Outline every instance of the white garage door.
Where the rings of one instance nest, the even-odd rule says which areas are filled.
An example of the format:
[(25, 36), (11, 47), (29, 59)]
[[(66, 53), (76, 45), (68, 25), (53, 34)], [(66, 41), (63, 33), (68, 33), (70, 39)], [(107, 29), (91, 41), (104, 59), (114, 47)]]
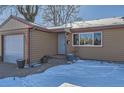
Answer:
[(23, 59), (24, 57), (24, 35), (6, 35), (8, 36), (4, 36), (4, 62), (9, 63), (16, 63), (16, 60), (19, 59)]

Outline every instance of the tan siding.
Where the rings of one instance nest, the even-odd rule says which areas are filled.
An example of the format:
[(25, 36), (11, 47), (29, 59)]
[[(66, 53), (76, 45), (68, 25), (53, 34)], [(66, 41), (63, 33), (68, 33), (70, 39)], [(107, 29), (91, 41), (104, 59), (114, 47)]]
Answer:
[(71, 47), (73, 49), (77, 48), (78, 49), (77, 53), (78, 51), (78, 56), (79, 56), (84, 59), (91, 59), (104, 60), (119, 61), (124, 61), (124, 29), (116, 29), (114, 30), (110, 30), (102, 31), (103, 38), (102, 42), (103, 40), (103, 47), (80, 47), (82, 46), (78, 47), (72, 47), (72, 44)]
[(7, 23), (0, 28), (0, 31), (7, 30), (18, 29), (23, 28), (27, 28), (28, 26), (16, 20), (12, 19), (10, 19)]
[(30, 52), (31, 56), (31, 60), (38, 60), (45, 55), (53, 55), (57, 54), (57, 33), (50, 33), (38, 31), (34, 30), (36, 31), (31, 31), (31, 39), (29, 40), (31, 40), (30, 44), (31, 54)]

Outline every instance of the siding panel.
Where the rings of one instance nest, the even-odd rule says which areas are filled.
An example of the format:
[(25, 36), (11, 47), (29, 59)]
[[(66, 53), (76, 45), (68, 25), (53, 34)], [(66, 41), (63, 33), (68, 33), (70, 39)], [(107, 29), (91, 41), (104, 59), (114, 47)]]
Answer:
[(78, 50), (77, 52), (78, 56), (84, 59), (92, 59), (103, 60), (118, 61), (124, 61), (124, 29), (117, 29), (113, 30), (110, 30), (102, 31), (103, 38), (102, 42), (103, 40), (103, 47), (73, 47), (71, 44), (71, 48), (73, 48), (73, 50), (77, 48)]
[(38, 60), (45, 55), (53, 55), (57, 54), (57, 33), (51, 33), (43, 32), (35, 30), (36, 31), (31, 31), (31, 37), (30, 35), (31, 39), (30, 38), (31, 41), (30, 42), (31, 46), (30, 44), (31, 50), (30, 49), (31, 52), (31, 56), (30, 54), (32, 62), (36, 60), (37, 61)]
[(0, 31), (7, 30), (17, 29), (24, 28), (28, 28), (28, 26), (27, 25), (20, 22), (16, 20), (12, 19), (10, 19), (7, 23), (0, 28)]

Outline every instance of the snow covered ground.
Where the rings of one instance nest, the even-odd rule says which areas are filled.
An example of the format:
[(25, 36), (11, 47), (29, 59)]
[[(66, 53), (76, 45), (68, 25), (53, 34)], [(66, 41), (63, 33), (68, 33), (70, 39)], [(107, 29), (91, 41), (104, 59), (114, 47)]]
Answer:
[(14, 81), (14, 78), (12, 77), (7, 78), (3, 79), (0, 79), (0, 86), (12, 87), (13, 86), (17, 87), (18, 86), (23, 87), (27, 86), (28, 87), (55, 87), (59, 86), (64, 83), (68, 83), (73, 84), (78, 86), (91, 87), (106, 87), (111, 86), (109, 87), (116, 86), (123, 86), (124, 88), (124, 64), (120, 64), (108, 63), (105, 62), (101, 63), (100, 61), (86, 60), (78, 60), (77, 62), (73, 64), (57, 66), (49, 69), (43, 73), (31, 75), (26, 77), (20, 78), (16, 77)]

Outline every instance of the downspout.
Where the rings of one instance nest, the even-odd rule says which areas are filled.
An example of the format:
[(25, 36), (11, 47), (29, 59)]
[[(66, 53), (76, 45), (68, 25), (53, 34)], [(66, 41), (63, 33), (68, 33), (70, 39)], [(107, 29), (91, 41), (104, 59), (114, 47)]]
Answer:
[(5, 36), (1, 35), (1, 63), (3, 63), (4, 59), (4, 37)]
[(68, 52), (67, 49), (68, 51), (67, 46), (67, 42), (66, 31), (65, 32), (65, 55), (69, 54), (68, 53)]
[(30, 27), (27, 32), (27, 63), (30, 67)]

